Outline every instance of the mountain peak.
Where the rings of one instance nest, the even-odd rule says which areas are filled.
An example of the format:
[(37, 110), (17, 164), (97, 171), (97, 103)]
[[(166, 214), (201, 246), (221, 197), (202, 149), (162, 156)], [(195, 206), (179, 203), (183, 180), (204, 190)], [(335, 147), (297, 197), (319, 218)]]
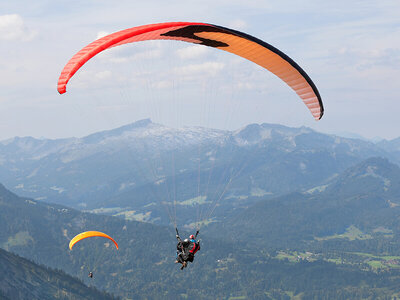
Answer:
[(293, 128), (282, 125), (276, 124), (263, 123), (261, 124), (250, 124), (234, 132), (235, 139), (237, 143), (244, 145), (250, 145), (258, 143), (265, 140), (269, 140), (275, 137), (282, 137), (284, 138), (289, 137), (293, 137), (298, 135), (303, 134), (314, 132), (313, 130), (307, 127)]
[(144, 119), (136, 121), (135, 122), (128, 125), (125, 126), (128, 126), (136, 128), (142, 127), (146, 127), (151, 124), (153, 123), (150, 118), (145, 118), (147, 119)]
[(146, 118), (146, 119), (139, 120), (129, 124), (110, 130), (109, 130), (105, 132), (114, 133), (120, 133), (125, 131), (129, 131), (133, 129), (137, 129), (146, 128), (152, 125), (154, 125), (156, 124), (152, 122), (150, 118)]
[(113, 129), (94, 133), (83, 138), (86, 141), (84, 142), (95, 143), (107, 137), (115, 136), (119, 136), (125, 132), (130, 131), (137, 129), (144, 129), (156, 124), (152, 122), (150, 118), (145, 119), (139, 120), (129, 124)]
[(394, 152), (395, 151), (400, 151), (400, 137), (390, 140), (382, 140), (377, 143), (378, 145), (379, 146), (388, 151)]
[(253, 144), (258, 142), (263, 138), (262, 133), (262, 127), (258, 124), (249, 124), (243, 128), (237, 131), (236, 130), (235, 137), (236, 141), (242, 144)]
[(354, 176), (364, 176), (367, 174), (377, 173), (378, 174), (383, 175), (395, 169), (400, 169), (397, 165), (391, 163), (388, 159), (381, 157), (371, 157), (361, 162), (353, 167), (348, 169), (348, 174), (352, 174)]
[(400, 168), (398, 165), (391, 163), (388, 159), (380, 157), (371, 157), (349, 168), (336, 179), (334, 184), (333, 184), (328, 188), (334, 190), (338, 196), (342, 194), (347, 194), (356, 190), (365, 193), (382, 195), (387, 194), (393, 194), (398, 196), (398, 192), (400, 192)]

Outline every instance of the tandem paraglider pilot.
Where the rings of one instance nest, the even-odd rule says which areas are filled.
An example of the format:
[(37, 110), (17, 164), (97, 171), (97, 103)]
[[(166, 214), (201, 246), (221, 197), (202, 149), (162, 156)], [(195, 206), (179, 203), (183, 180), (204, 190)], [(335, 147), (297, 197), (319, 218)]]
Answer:
[(176, 259), (175, 263), (180, 263), (182, 264), (181, 269), (182, 270), (186, 267), (188, 262), (193, 262), (196, 252), (200, 250), (200, 241), (196, 240), (199, 231), (196, 232), (196, 235), (190, 235), (189, 238), (182, 241), (177, 230), (177, 234), (176, 237), (178, 241), (177, 246), (177, 252)]

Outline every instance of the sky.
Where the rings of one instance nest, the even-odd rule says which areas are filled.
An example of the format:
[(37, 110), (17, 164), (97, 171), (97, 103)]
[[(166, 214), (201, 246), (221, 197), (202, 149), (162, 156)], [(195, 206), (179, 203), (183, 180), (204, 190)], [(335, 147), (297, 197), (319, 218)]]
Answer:
[[(234, 130), (251, 123), (277, 123), (294, 127), (307, 126), (321, 132), (340, 134), (351, 132), (367, 138), (379, 137), (391, 140), (400, 136), (400, 4), (399, 0), (325, 1), (209, 0), (197, 1), (151, 0), (145, 1), (67, 0), (8, 0), (0, 2), (0, 140), (18, 136), (27, 136), (52, 138), (79, 137), (101, 130), (113, 128), (145, 118), (170, 126), (190, 126), (195, 125)], [(181, 42), (161, 41), (139, 43), (108, 50), (90, 61), (71, 80), (64, 95), (59, 95), (56, 89), (58, 77), (63, 67), (76, 52), (97, 38), (116, 31), (140, 25), (171, 21), (187, 21), (211, 23), (245, 32), (269, 43), (288, 55), (304, 69), (315, 83), (321, 95), (325, 109), (325, 116), (317, 123), (296, 94), (277, 77), (256, 65), (223, 51)]]

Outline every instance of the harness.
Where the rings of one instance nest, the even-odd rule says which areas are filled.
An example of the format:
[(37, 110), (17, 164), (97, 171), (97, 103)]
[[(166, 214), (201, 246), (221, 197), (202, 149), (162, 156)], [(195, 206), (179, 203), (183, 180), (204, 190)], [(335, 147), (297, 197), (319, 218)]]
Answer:
[[(198, 233), (199, 235), (199, 231), (198, 229), (195, 235), (195, 238), (190, 240), (191, 243), (193, 243), (193, 247), (190, 251), (189, 249), (189, 253), (194, 255), (198, 250), (199, 250), (200, 246), (197, 242), (196, 240)], [(181, 252), (184, 254), (186, 254), (183, 245), (179, 236), (179, 233), (177, 228), (175, 228), (176, 230), (178, 240), (181, 242)]]
[(198, 251), (199, 247), (199, 244), (195, 241), (197, 240), (192, 239), (192, 240), (189, 241), (193, 243), (193, 248), (188, 252), (194, 254)]

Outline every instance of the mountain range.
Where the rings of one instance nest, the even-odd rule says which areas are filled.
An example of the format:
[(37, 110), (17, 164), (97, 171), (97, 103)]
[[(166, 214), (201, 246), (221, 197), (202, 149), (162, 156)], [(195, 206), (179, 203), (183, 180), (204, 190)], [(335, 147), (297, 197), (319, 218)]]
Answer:
[[(249, 206), (260, 198), (272, 198), (294, 192), (303, 192), (326, 183), (350, 166), (372, 156), (385, 157), (396, 163), (400, 162), (397, 140), (375, 143), (319, 133), (305, 127), (293, 128), (272, 124), (252, 124), (235, 131), (209, 129), (200, 127), (170, 128), (146, 119), (115, 129), (96, 133), (85, 137), (54, 140), (30, 138), (15, 138), (0, 142), (0, 181), (18, 194), (98, 213), (105, 213), (131, 219), (164, 224), (174, 223), (176, 218), (181, 226), (187, 226), (196, 221), (212, 222), (221, 220)], [(205, 219), (194, 218), (195, 213)]]

